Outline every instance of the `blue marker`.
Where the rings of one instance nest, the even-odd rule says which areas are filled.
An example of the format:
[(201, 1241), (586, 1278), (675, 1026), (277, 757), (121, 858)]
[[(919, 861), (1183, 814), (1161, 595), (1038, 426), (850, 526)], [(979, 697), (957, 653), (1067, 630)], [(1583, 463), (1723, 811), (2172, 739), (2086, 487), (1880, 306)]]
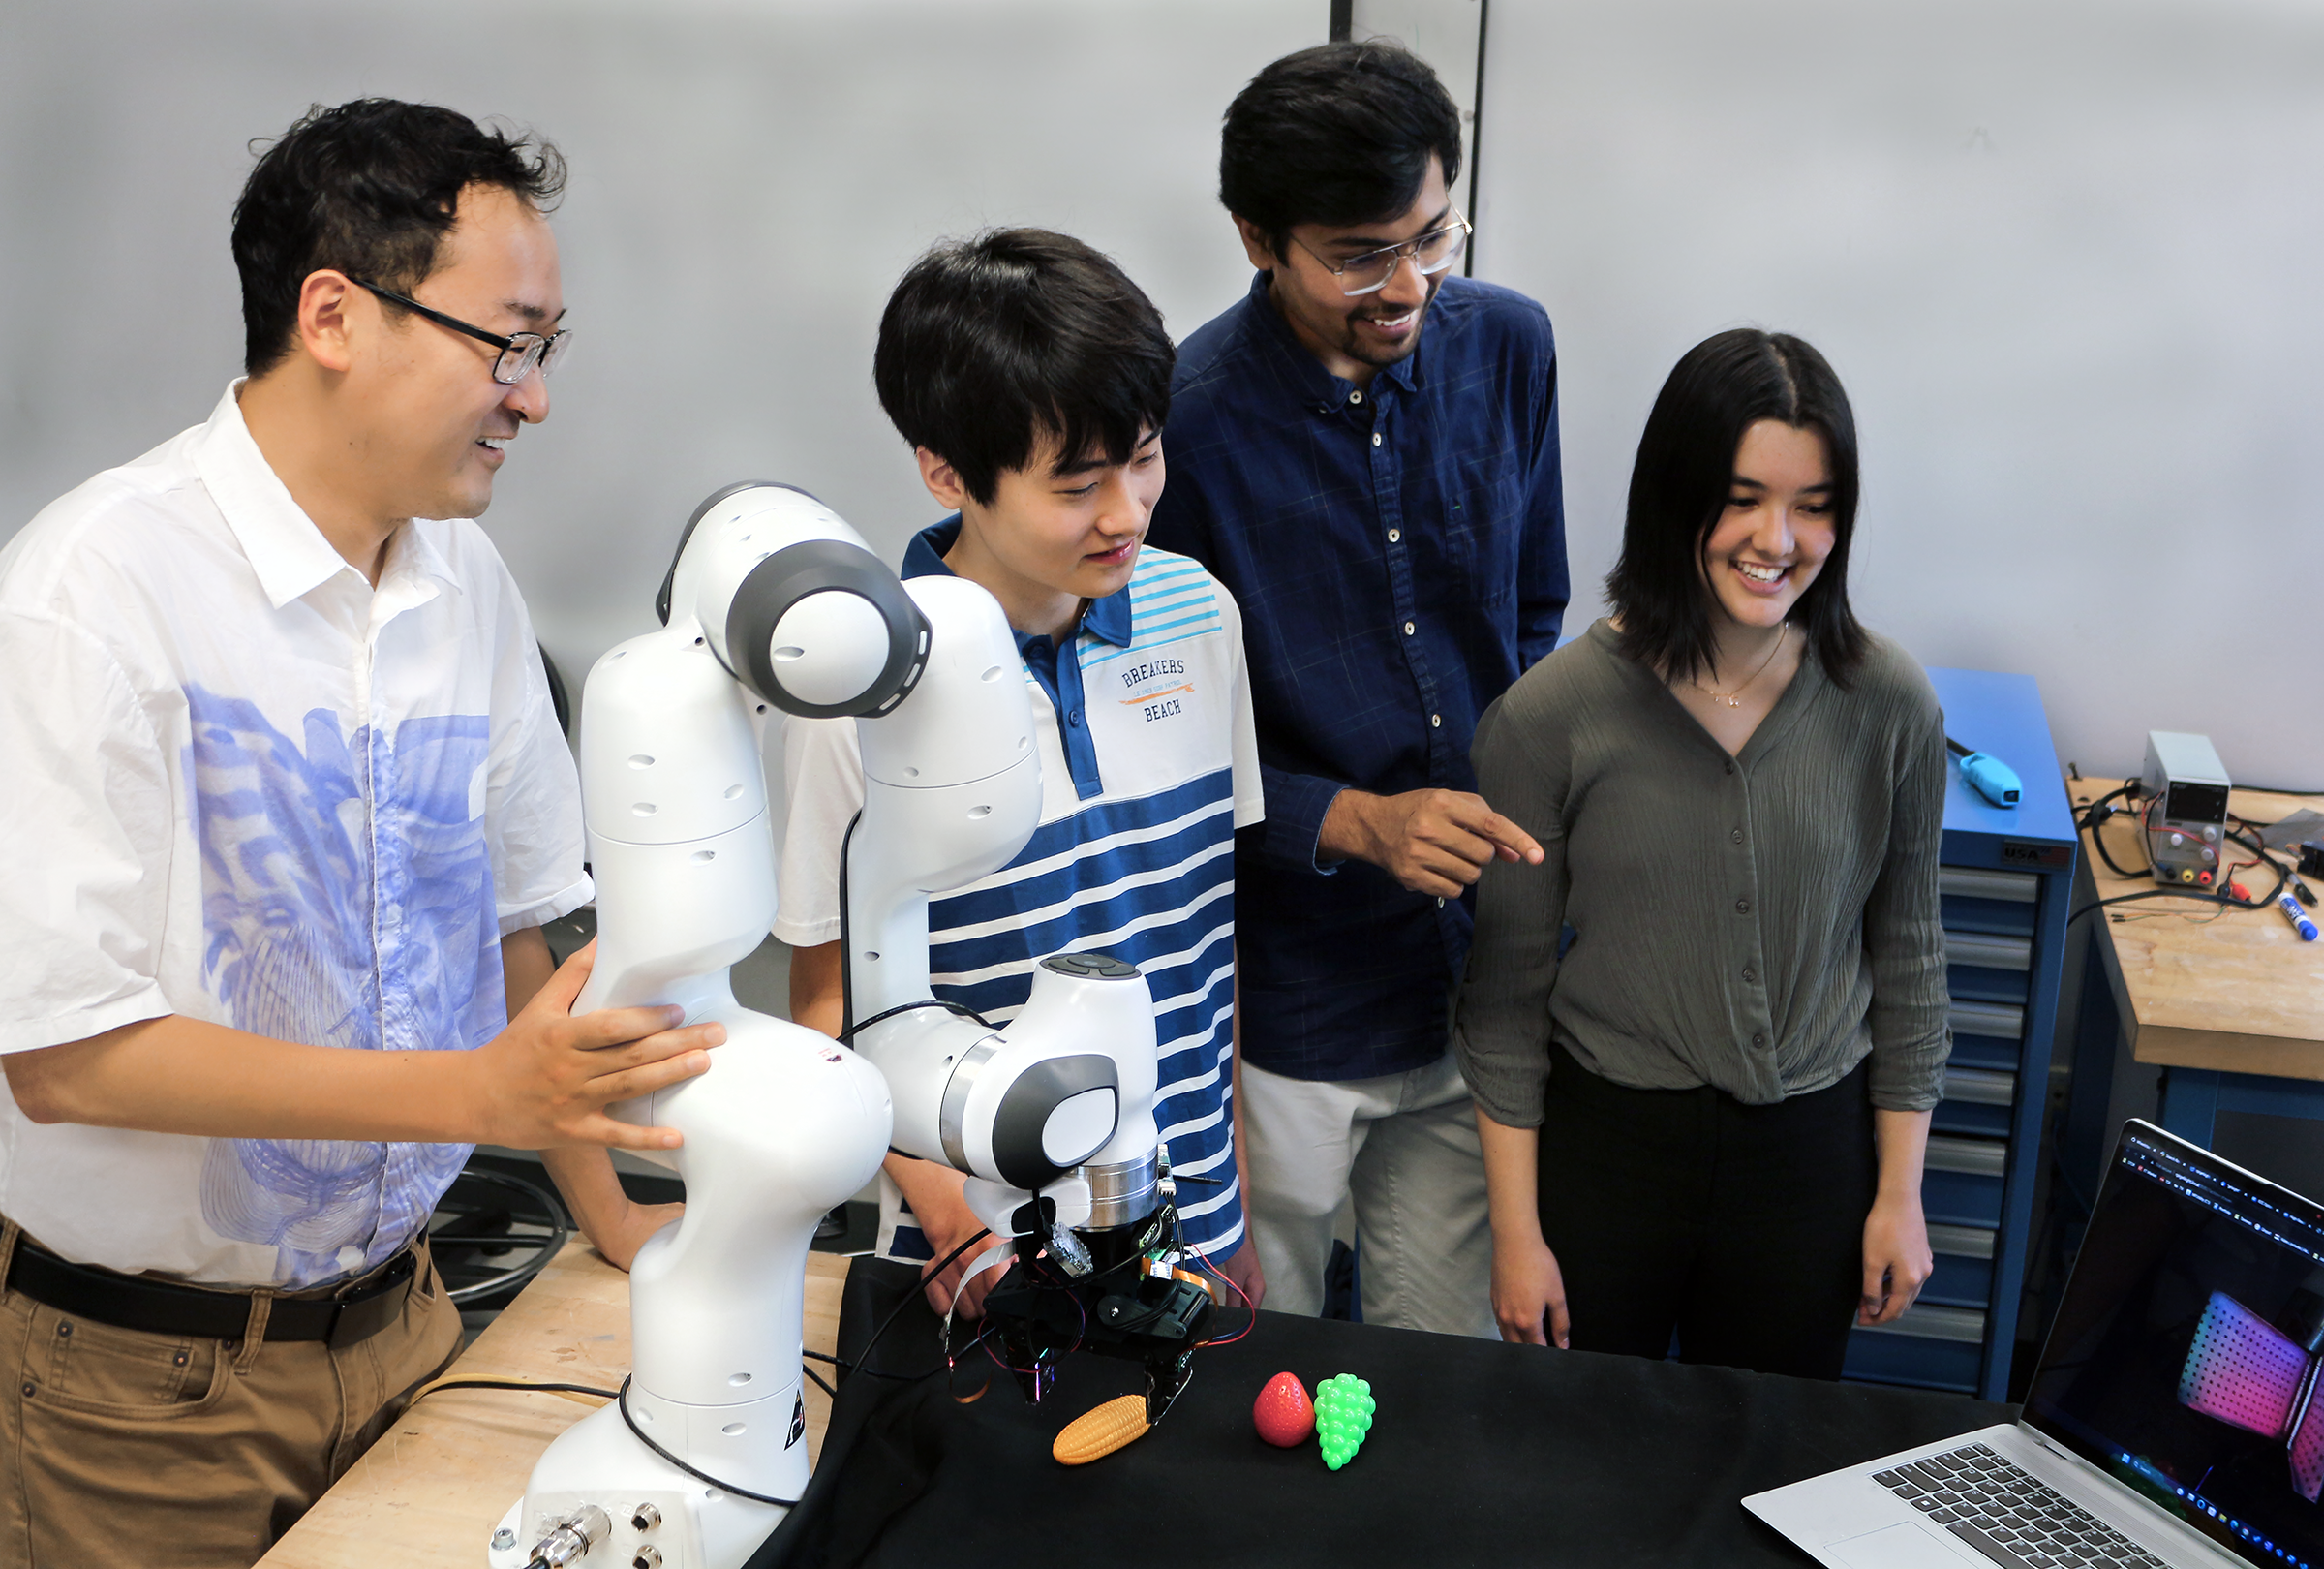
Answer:
[(2277, 902), (2304, 941), (2314, 941), (2318, 939), (2319, 928), (2306, 913), (2291, 894), (2285, 893), (2278, 897)]

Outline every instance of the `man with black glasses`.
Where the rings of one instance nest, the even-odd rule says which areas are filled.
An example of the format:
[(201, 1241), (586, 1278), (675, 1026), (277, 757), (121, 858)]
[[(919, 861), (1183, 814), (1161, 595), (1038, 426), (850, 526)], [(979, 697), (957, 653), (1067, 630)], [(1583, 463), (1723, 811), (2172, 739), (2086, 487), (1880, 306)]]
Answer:
[(13, 852), (0, 896), (0, 1325), (11, 1369), (0, 1411), (0, 1562), (228, 1566), (253, 1562), (359, 1455), (458, 1347), (461, 1327), (423, 1245), (428, 1215), (475, 1142), (544, 1149), (592, 1238), (620, 1263), (667, 1216), (623, 1199), (601, 1146), (674, 1146), (676, 1133), (614, 1123), (605, 1106), (703, 1070), (719, 1029), (678, 1030), (675, 1008), (570, 1014), (588, 960), (555, 970), (539, 927), (589, 899), (577, 786), (518, 590), (477, 525), (511, 440), (549, 414), (546, 376), (566, 347), (556, 243), (542, 213), (563, 184), (559, 158), (444, 109), (371, 99), (310, 114), (260, 158), (233, 215), (249, 370), (201, 424), (52, 503), (0, 553), (0, 843)]
[(1526, 667), (1555, 647), (1567, 594), (1551, 326), (1538, 303), (1457, 275), (1471, 227), (1449, 198), (1461, 159), (1458, 111), (1427, 65), (1392, 43), (1328, 44), (1264, 69), (1227, 111), (1220, 192), (1258, 275), (1246, 298), (1186, 339), (1172, 395), (1172, 481), (1156, 508), (1151, 538), (1204, 563), (1241, 601), (1269, 820), (1239, 837), (1237, 867), (1250, 1226), (1276, 1309), (1321, 1311), (1336, 1215), (1353, 1198), (1365, 1321), (1494, 1337), (1484, 1184), (1471, 1100), (1448, 1047), (1448, 1000), (1468, 948), (1472, 884), (1492, 858), (1539, 860), (1539, 845), (1476, 795), (1467, 754), (1477, 718)]

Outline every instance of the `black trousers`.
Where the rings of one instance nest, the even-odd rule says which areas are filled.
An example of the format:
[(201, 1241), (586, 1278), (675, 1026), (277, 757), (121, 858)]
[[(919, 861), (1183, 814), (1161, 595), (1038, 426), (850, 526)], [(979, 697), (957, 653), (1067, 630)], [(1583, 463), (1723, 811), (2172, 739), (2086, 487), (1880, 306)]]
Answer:
[(1715, 1089), (1635, 1090), (1593, 1075), (1554, 1044), (1538, 1157), (1543, 1236), (1558, 1259), (1568, 1298), (1572, 1347), (1662, 1359), (1676, 1341), (1680, 1361), (1830, 1379), (1839, 1377), (1861, 1284), (1863, 1225), (1878, 1186), (1867, 1063), (1831, 1088), (1766, 1106), (1747, 1105)]

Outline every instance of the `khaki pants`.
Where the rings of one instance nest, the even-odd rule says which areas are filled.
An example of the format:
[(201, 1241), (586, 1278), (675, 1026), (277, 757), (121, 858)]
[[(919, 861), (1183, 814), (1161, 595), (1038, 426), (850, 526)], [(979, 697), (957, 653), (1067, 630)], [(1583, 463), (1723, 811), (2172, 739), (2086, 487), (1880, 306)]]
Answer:
[[(10, 1569), (236, 1569), (256, 1562), (400, 1414), (411, 1392), (442, 1370), (459, 1350), (461, 1321), (424, 1249), (401, 1318), (359, 1343), (334, 1348), (324, 1341), (264, 1341), (261, 1330), (274, 1294), (255, 1297), (249, 1330), (241, 1339), (186, 1338), (130, 1331), (71, 1317), (15, 1292), (0, 1293), (0, 1353), (7, 1378), (0, 1390), (0, 1565)], [(0, 1226), (0, 1279), (13, 1259), (19, 1228)]]
[(1337, 1215), (1351, 1200), (1358, 1238), (1362, 1316), (1365, 1323), (1498, 1339), (1490, 1300), (1491, 1245), (1482, 1154), (1471, 1095), (1450, 1051), (1426, 1067), (1370, 1079), (1333, 1082), (1295, 1080), (1244, 1063), (1239, 1086), (1251, 1189), (1245, 1198), (1271, 1309), (1312, 1316), (1321, 1312)]

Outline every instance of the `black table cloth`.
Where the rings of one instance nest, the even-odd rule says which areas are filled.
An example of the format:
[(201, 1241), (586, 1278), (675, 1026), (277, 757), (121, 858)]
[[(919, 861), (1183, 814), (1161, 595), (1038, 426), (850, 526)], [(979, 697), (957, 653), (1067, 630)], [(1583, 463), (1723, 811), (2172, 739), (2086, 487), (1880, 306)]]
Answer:
[[(1081, 1354), (1065, 1356), (1049, 1398), (1034, 1407), (982, 1350), (963, 1360), (949, 1391), (944, 1373), (908, 1383), (854, 1374), (843, 1381), (814, 1485), (753, 1566), (1005, 1564), (1017, 1569), (1107, 1563), (1361, 1566), (1373, 1564), (1794, 1566), (1812, 1561), (1739, 1507), (1743, 1495), (2013, 1417), (2011, 1408), (1960, 1397), (1528, 1347), (1262, 1312), (1248, 1337), (1198, 1352), (1193, 1380), (1159, 1428), (1111, 1457), (1074, 1469), (1052, 1459), (1051, 1440), (1075, 1416), (1144, 1384), (1138, 1366)], [(1327, 1469), (1314, 1443), (1277, 1450), (1257, 1437), (1250, 1408), (1264, 1383), (1288, 1369), (1309, 1387), (1340, 1371), (1368, 1379), (1379, 1409), (1362, 1450), (1338, 1473)], [(914, 1286), (910, 1271), (859, 1259), (848, 1279), (839, 1343), (845, 1358)], [(872, 1366), (904, 1373), (939, 1367), (936, 1316), (913, 1301), (875, 1348)], [(1218, 1329), (1230, 1334), (1246, 1316), (1230, 1309)]]

